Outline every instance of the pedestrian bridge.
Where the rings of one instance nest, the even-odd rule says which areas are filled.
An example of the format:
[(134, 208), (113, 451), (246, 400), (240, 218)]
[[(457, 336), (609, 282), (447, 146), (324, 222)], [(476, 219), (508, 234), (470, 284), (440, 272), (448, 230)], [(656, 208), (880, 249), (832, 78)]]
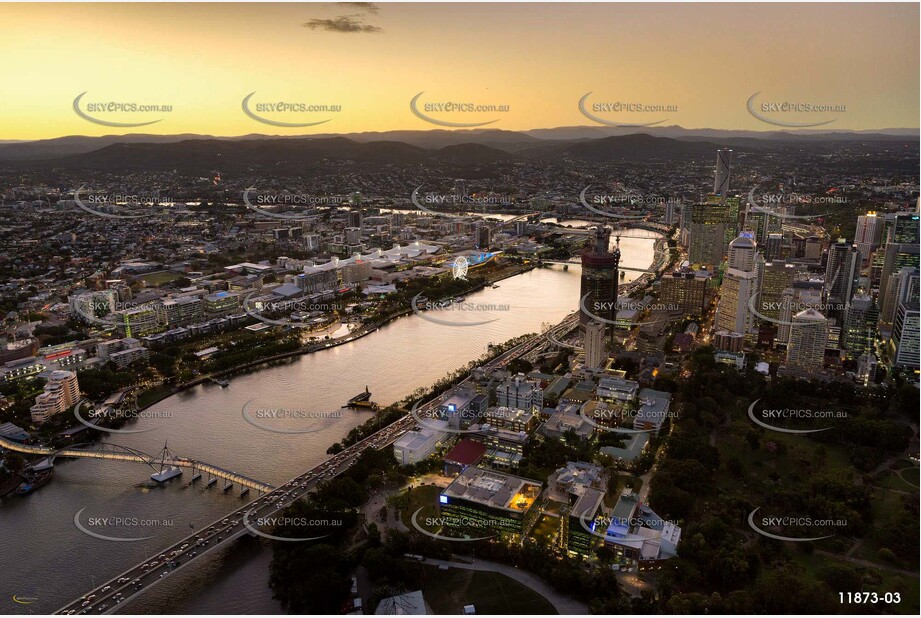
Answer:
[(192, 481), (205, 474), (212, 478), (220, 478), (225, 480), (225, 489), (234, 484), (246, 489), (250, 489), (265, 493), (271, 492), (275, 488), (268, 484), (202, 461), (174, 455), (166, 448), (156, 457), (132, 448), (108, 443), (94, 443), (59, 449), (23, 444), (0, 437), (0, 447), (12, 451), (34, 455), (45, 455), (46, 459), (33, 467), (38, 468), (52, 467), (55, 457), (83, 458), (120, 461), (145, 464), (153, 468), (173, 466), (191, 470), (193, 474)]

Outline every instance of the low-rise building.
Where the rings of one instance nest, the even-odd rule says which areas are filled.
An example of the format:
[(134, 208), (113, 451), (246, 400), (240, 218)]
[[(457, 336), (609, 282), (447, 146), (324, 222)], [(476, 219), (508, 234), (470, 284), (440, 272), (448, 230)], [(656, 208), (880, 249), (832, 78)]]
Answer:
[(477, 467), (468, 467), (451, 482), (439, 495), (439, 507), (448, 527), (463, 530), (476, 529), (482, 537), (486, 531), (518, 536), (528, 534), (540, 513), (540, 496), (542, 487), (540, 482)]
[(401, 465), (414, 464), (430, 456), (445, 439), (449, 433), (445, 430), (448, 426), (448, 422), (443, 420), (428, 420), (425, 427), (420, 429), (406, 432), (395, 441), (393, 446), (394, 456)]

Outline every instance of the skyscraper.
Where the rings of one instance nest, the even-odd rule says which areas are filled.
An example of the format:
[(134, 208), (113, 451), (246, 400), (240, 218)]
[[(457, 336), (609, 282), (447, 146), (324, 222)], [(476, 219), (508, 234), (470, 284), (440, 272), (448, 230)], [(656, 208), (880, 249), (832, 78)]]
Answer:
[(767, 262), (781, 257), (783, 242), (783, 235), (780, 233), (769, 233), (764, 246), (764, 257)]
[(585, 325), (584, 343), (585, 367), (590, 368), (598, 368), (602, 367), (607, 356), (604, 347), (605, 324), (597, 321), (591, 321)]
[(812, 308), (808, 308), (798, 313), (793, 317), (789, 343), (787, 349), (786, 363), (788, 367), (809, 373), (819, 370), (823, 367), (824, 359), (824, 352), (827, 341), (828, 320), (819, 312)]
[(716, 266), (721, 264), (727, 248), (727, 243), (725, 239), (730, 215), (728, 203), (711, 202), (692, 205), (684, 210), (689, 216), (688, 226), (689, 246), (689, 261), (693, 264), (711, 265)]
[(855, 235), (855, 243), (861, 254), (864, 264), (868, 264), (872, 253), (879, 247), (882, 237), (885, 220), (874, 212), (870, 211), (865, 215), (858, 216), (857, 225)]
[(616, 247), (613, 252), (608, 249), (610, 241), (610, 230), (600, 226), (595, 229), (592, 239), (583, 250), (581, 257), (582, 266), (580, 299), (584, 299), (580, 312), (580, 325), (584, 325), (594, 319), (590, 314), (614, 322), (617, 311), (616, 306), (618, 285), (620, 250)]
[(873, 352), (873, 343), (876, 337), (879, 310), (872, 297), (866, 294), (858, 293), (850, 300), (845, 314), (844, 325), (840, 341), (842, 349), (846, 350), (846, 357), (855, 360), (867, 352)]
[(917, 371), (919, 367), (919, 351), (921, 335), (921, 318), (919, 318), (919, 273), (917, 268), (904, 268), (899, 273), (897, 277), (898, 284), (895, 292), (896, 300), (896, 308), (889, 345), (893, 366), (911, 369)]
[(731, 168), (732, 150), (728, 149), (721, 149), (717, 151), (716, 167), (713, 193), (725, 198), (729, 191), (730, 175)]
[(491, 229), (485, 222), (477, 227), (477, 247), (481, 250), (489, 250), (491, 243)]
[(753, 319), (749, 304), (757, 289), (756, 245), (750, 233), (744, 233), (730, 243), (728, 256), (728, 268), (722, 284), (714, 329), (744, 334), (750, 332)]
[(842, 316), (845, 308), (856, 290), (860, 273), (861, 255), (856, 245), (850, 244), (844, 239), (840, 239), (829, 247), (825, 281), (825, 290), (828, 309), (827, 313), (836, 317)]
[[(888, 242), (885, 247), (885, 253), (879, 288), (879, 304), (881, 309), (880, 320), (880, 330), (886, 333), (890, 333), (898, 301), (896, 292), (898, 283), (897, 278), (899, 273), (905, 268), (921, 268), (919, 261), (919, 243), (910, 243)], [(893, 231), (890, 231), (890, 237), (894, 236)]]
[(782, 305), (784, 290), (792, 287), (794, 278), (797, 271), (796, 266), (781, 259), (765, 264), (761, 275), (759, 288), (760, 292), (756, 306), (758, 312), (769, 318), (777, 319), (780, 315), (780, 309)]

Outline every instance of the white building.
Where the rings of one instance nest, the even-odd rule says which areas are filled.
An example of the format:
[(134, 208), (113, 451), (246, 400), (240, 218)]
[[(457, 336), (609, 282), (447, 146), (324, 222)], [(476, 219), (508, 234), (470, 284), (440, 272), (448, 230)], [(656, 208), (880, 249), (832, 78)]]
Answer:
[(444, 441), (448, 434), (446, 430), (449, 422), (445, 420), (427, 420), (423, 429), (408, 431), (395, 441), (393, 446), (395, 459), (402, 465), (413, 464), (426, 458), (434, 452), (439, 444)]
[(44, 388), (44, 392), (36, 397), (36, 402), (31, 408), (31, 417), (34, 424), (39, 425), (45, 422), (51, 417), (66, 411), (78, 401), (80, 397), (79, 383), (75, 372), (59, 370), (51, 373)]
[(789, 342), (787, 349), (786, 363), (789, 367), (808, 372), (820, 371), (823, 367), (825, 350), (828, 336), (828, 321), (824, 315), (812, 308), (808, 308), (798, 313), (793, 317)]
[(758, 271), (756, 261), (756, 244), (750, 234), (744, 233), (730, 243), (728, 253), (728, 268), (722, 284), (715, 323), (715, 329), (744, 334), (750, 332), (753, 322), (753, 314), (750, 308), (750, 303), (758, 288)]
[(591, 321), (585, 326), (584, 343), (584, 349), (585, 359), (584, 364), (586, 368), (599, 368), (603, 366), (607, 356), (604, 346), (605, 324), (597, 321)]

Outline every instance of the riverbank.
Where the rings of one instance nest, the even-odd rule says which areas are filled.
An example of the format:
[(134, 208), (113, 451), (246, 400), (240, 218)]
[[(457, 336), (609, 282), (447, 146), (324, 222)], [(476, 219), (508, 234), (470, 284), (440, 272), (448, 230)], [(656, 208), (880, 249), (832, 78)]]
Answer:
[[(269, 364), (294, 358), (339, 346), (356, 341), (377, 331), (381, 328), (415, 312), (411, 306), (369, 324), (363, 326), (342, 336), (319, 343), (310, 344), (294, 350), (258, 359), (229, 368), (197, 376), (195, 379), (171, 386), (164, 382), (156, 384), (137, 395), (138, 411), (144, 410), (172, 396), (210, 381), (258, 368)], [(516, 265), (504, 268), (499, 272), (486, 276), (484, 280), (464, 290), (463, 294), (472, 294), (503, 280), (520, 275), (533, 269), (535, 265)]]

